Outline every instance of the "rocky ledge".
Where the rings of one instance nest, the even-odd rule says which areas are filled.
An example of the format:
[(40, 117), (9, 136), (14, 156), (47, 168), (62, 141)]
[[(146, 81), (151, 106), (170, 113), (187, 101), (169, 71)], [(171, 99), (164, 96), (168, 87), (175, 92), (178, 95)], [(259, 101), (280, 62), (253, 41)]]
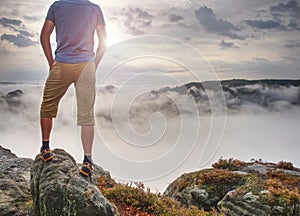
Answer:
[(196, 206), (200, 209), (208, 210), (216, 209), (221, 213), (231, 216), (236, 216), (251, 215), (256, 216), (281, 215), (287, 215), (300, 216), (300, 196), (299, 192), (300, 186), (300, 169), (293, 167), (293, 163), (282, 161), (277, 164), (265, 162), (258, 160), (247, 163), (242, 161), (231, 159), (227, 160), (222, 159), (213, 164), (213, 168), (184, 174), (170, 184), (163, 195), (179, 201), (185, 207)]
[(0, 216), (63, 216), (67, 215), (78, 216), (135, 215), (152, 216), (156, 215), (165, 216), (242, 216), (251, 215), (255, 216), (274, 215), (283, 215), (300, 216), (300, 170), (294, 167), (292, 163), (283, 161), (276, 164), (260, 161), (245, 162), (232, 159), (221, 159), (213, 164), (211, 168), (184, 174), (169, 185), (163, 195), (159, 194), (155, 195), (140, 185), (136, 188), (126, 185), (117, 184), (110, 176), (109, 172), (96, 165), (91, 179), (80, 176), (76, 162), (68, 153), (60, 149), (53, 150), (55, 157), (52, 162), (44, 163), (38, 155), (35, 160), (23, 158), (19, 158), (9, 150), (0, 146), (0, 167), (2, 171), (0, 175)]
[(109, 216), (118, 215), (116, 207), (105, 198), (100, 191), (97, 185), (97, 178), (101, 176), (109, 176), (109, 172), (105, 171), (100, 167), (95, 164), (94, 169), (93, 178), (88, 178), (82, 177), (79, 173), (79, 168), (74, 159), (66, 151), (58, 149), (53, 150), (55, 157), (51, 162), (45, 163), (40, 159), (39, 155), (34, 159), (19, 158), (9, 150), (0, 146), (0, 167), (2, 171), (0, 174), (0, 216), (23, 216), (27, 215), (42, 216), (63, 216), (67, 215), (102, 216)]
[(42, 161), (39, 155), (36, 157), (30, 172), (31, 179), (30, 184), (30, 189), (33, 201), (33, 215), (47, 215), (51, 216), (72, 215), (99, 216), (112, 216), (117, 215), (116, 207), (105, 198), (100, 191), (97, 185), (97, 177), (104, 175), (109, 175), (109, 173), (104, 171), (102, 168), (96, 165), (94, 167), (95, 171), (91, 178), (82, 177), (79, 173), (79, 170), (75, 160), (66, 151), (59, 149), (54, 149), (53, 153), (55, 157), (52, 161), (46, 163)]

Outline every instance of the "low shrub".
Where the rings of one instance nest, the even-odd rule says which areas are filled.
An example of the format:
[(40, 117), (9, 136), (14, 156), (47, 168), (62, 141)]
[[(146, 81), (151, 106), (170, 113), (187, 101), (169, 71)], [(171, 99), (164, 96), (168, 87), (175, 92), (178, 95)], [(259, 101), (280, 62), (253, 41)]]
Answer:
[(146, 189), (143, 184), (139, 183), (131, 184), (121, 184), (117, 183), (109, 177), (101, 176), (103, 177), (98, 178), (98, 184), (99, 188), (108, 200), (116, 205), (120, 214), (123, 216), (183, 216), (215, 216), (222, 215), (215, 211), (207, 212), (200, 210), (195, 207), (189, 208), (184, 208), (180, 206), (179, 202), (167, 197), (162, 196), (159, 194), (150, 193), (150, 189)]
[(224, 159), (220, 158), (218, 162), (215, 162), (212, 166), (213, 168), (218, 169), (222, 169), (234, 171), (238, 170), (241, 166), (245, 165), (245, 162), (235, 159), (231, 158), (227, 159)]

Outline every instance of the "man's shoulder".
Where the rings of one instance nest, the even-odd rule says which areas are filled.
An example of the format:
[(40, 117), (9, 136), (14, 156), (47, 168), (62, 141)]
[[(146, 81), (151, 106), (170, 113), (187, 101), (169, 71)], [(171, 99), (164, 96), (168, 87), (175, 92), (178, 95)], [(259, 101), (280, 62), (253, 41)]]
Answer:
[(57, 0), (59, 1), (55, 1), (51, 6), (52, 7), (62, 6), (66, 6), (66, 7), (70, 6), (71, 3), (71, 5), (78, 4), (87, 5), (98, 10), (98, 9), (101, 10), (100, 6), (97, 4), (93, 3), (89, 1), (79, 1), (63, 0)]
[(55, 1), (55, 3), (54, 1), (50, 7), (51, 8), (53, 9), (59, 6), (62, 2), (63, 1)]
[(78, 9), (77, 5), (78, 7), (80, 4), (80, 8), (88, 8), (89, 13), (93, 14), (97, 14), (102, 15), (102, 11), (99, 5), (93, 3), (89, 1), (81, 1), (63, 0), (57, 0), (59, 1), (55, 1), (51, 6), (50, 5), (49, 12), (55, 13), (59, 11), (61, 12), (58, 13), (62, 13), (61, 11), (72, 11), (72, 10), (77, 8)]
[(91, 6), (97, 9), (100, 9), (100, 6), (97, 4), (93, 3), (89, 1), (88, 1)]
[(53, 6), (58, 5), (62, 2), (60, 1), (54, 1), (52, 5)]

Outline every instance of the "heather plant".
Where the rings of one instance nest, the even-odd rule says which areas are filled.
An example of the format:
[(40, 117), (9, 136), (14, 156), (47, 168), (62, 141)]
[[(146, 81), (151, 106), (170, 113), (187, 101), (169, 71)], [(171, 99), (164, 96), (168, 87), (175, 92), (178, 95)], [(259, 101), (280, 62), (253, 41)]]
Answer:
[(101, 176), (103, 177), (98, 178), (98, 185), (104, 196), (117, 206), (118, 210), (121, 215), (148, 216), (154, 216), (158, 215), (163, 216), (218, 216), (223, 215), (215, 211), (206, 212), (195, 207), (187, 208), (181, 207), (179, 202), (174, 200), (170, 198), (165, 197), (159, 194), (154, 194), (141, 183), (127, 184), (121, 184), (117, 183), (109, 177)]
[(285, 161), (279, 161), (277, 165), (278, 165), (278, 168), (290, 170), (293, 170), (294, 168), (293, 163)]
[(292, 190), (290, 185), (287, 185), (287, 183), (283, 181), (278, 178), (271, 178), (266, 181), (266, 186), (269, 192), (268, 197), (269, 203), (270, 201), (271, 206), (279, 206), (283, 207), (283, 215), (300, 215), (300, 196), (299, 191), (297, 187), (294, 187)]
[(231, 158), (227, 159), (224, 159), (220, 158), (218, 162), (215, 162), (212, 166), (213, 168), (218, 169), (222, 169), (234, 171), (238, 170), (239, 168), (245, 164), (245, 162), (235, 159)]

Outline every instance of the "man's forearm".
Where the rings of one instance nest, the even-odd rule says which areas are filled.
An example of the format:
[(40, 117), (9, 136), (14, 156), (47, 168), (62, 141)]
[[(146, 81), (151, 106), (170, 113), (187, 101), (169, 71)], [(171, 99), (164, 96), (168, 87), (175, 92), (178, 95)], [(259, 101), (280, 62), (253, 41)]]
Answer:
[(98, 40), (99, 40), (97, 49), (95, 58), (95, 62), (96, 68), (97, 68), (104, 54), (106, 47), (106, 40), (107, 38), (105, 26), (102, 26), (98, 28), (97, 31)]
[(54, 62), (51, 46), (50, 41), (50, 36), (54, 28), (54, 23), (50, 20), (45, 20), (45, 22), (42, 29), (40, 39), (43, 50), (48, 62), (48, 63), (50, 70)]
[(95, 62), (96, 68), (97, 68), (104, 54), (106, 46), (105, 44), (99, 44), (98, 47), (95, 58)]
[(48, 62), (49, 67), (51, 68), (52, 64), (53, 66), (54, 61), (53, 57), (52, 50), (50, 42), (50, 38), (49, 37), (41, 36), (40, 41), (41, 39), (41, 44), (45, 55)]

